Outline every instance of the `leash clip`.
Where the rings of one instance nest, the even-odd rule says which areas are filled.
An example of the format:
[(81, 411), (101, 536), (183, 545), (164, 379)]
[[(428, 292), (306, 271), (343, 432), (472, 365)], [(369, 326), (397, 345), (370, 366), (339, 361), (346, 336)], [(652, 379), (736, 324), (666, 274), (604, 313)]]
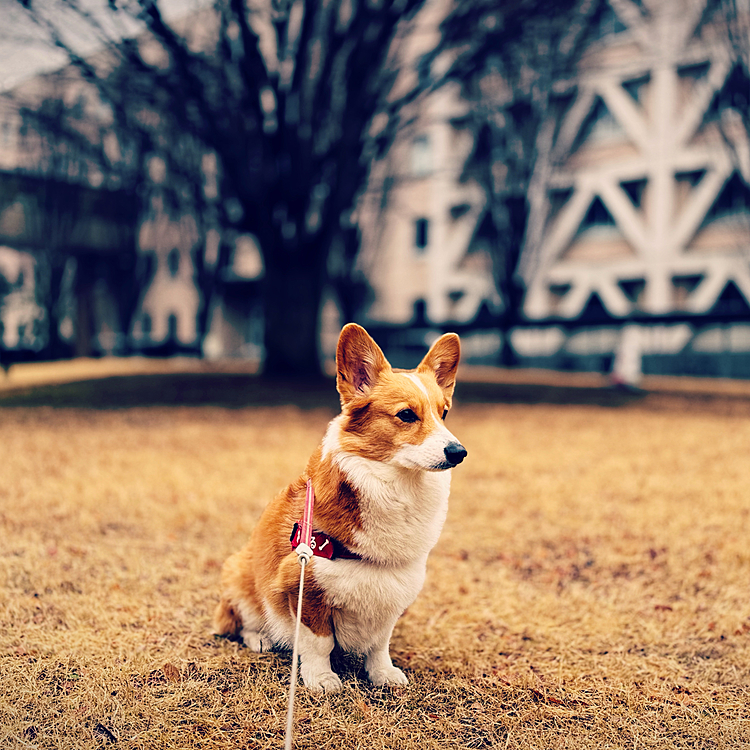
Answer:
[(294, 549), (299, 559), (301, 565), (304, 562), (304, 564), (308, 564), (314, 553), (312, 549), (305, 543), (301, 543)]

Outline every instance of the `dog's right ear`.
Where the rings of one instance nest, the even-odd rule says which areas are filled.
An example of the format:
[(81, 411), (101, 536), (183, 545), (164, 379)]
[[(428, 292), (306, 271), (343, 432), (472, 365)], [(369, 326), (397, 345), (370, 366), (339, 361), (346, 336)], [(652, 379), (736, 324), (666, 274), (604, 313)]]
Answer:
[(343, 328), (340, 334), (337, 347), (336, 361), (337, 371), (337, 389), (340, 395), (342, 407), (358, 395), (369, 393), (381, 373), (390, 367), (381, 349), (369, 335), (364, 328), (356, 324), (350, 323)]

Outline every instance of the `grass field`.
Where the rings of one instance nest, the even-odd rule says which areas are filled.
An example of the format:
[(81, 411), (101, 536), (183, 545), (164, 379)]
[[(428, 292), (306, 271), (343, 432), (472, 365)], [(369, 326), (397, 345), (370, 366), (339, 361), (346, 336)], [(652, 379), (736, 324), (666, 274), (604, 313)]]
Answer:
[[(467, 460), (454, 471), (450, 513), (439, 546), (432, 552), (425, 589), (396, 627), (391, 654), (412, 680), (406, 688), (372, 688), (357, 660), (337, 655), (345, 690), (331, 697), (298, 692), (296, 748), (428, 748), (750, 748), (750, 462), (750, 395), (743, 385), (659, 383), (643, 397), (612, 393), (596, 382), (514, 377), (493, 383), (467, 372), (448, 425), (470, 451)], [(88, 368), (66, 377), (13, 377), (0, 386), (0, 748), (281, 748), (291, 659), (288, 654), (251, 654), (235, 643), (213, 637), (209, 628), (223, 559), (243, 544), (267, 499), (300, 472), (337, 404), (332, 380), (305, 393), (267, 384), (249, 373), (187, 366), (144, 373), (140, 367), (99, 371), (99, 379), (80, 383)]]

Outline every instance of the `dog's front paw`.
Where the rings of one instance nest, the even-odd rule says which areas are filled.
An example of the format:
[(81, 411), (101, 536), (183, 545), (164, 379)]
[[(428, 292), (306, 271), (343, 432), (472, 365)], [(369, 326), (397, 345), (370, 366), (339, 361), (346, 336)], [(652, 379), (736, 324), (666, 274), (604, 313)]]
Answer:
[(374, 670), (368, 673), (369, 678), (373, 685), (379, 686), (386, 685), (404, 685), (408, 684), (408, 679), (402, 670), (397, 667), (392, 665)]
[(338, 675), (331, 670), (321, 671), (317, 671), (310, 669), (306, 670), (303, 665), (301, 671), (302, 679), (305, 687), (314, 692), (324, 692), (328, 693), (339, 692), (342, 688), (342, 683)]
[(259, 653), (270, 650), (270, 643), (264, 643), (259, 632), (252, 630), (244, 629), (241, 631), (241, 635), (244, 645), (252, 651)]

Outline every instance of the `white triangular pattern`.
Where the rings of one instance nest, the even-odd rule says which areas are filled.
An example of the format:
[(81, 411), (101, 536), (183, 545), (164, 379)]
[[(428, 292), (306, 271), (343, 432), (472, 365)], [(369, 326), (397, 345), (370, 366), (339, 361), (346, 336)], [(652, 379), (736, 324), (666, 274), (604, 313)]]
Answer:
[[(651, 16), (647, 22), (630, 0), (609, 0), (622, 21), (639, 24), (637, 40), (643, 46), (642, 63), (631, 58), (617, 67), (611, 50), (619, 41), (611, 38), (607, 46), (587, 57), (590, 66), (581, 80), (579, 94), (561, 125), (552, 163), (545, 189), (552, 185), (570, 185), (574, 192), (549, 227), (544, 215), (531, 214), (529, 225), (546, 228), (531, 234), (520, 265), (529, 289), (525, 311), (532, 318), (543, 318), (552, 314), (575, 318), (595, 291), (612, 314), (625, 317), (636, 310), (617, 284), (622, 278), (646, 278), (643, 306), (638, 312), (667, 313), (673, 308), (672, 276), (699, 273), (705, 278), (687, 301), (687, 310), (701, 313), (711, 308), (729, 280), (736, 278), (739, 290), (750, 299), (750, 274), (741, 250), (697, 257), (686, 250), (734, 168), (720, 139), (691, 143), (716, 90), (723, 84), (729, 68), (723, 51), (691, 39), (704, 6), (701, 0), (661, 0), (651, 6)], [(569, 153), (599, 96), (641, 154), (636, 159), (613, 156), (596, 164), (589, 158), (578, 167), (565, 167), (565, 153)], [(625, 239), (638, 254), (633, 258), (614, 257), (594, 262), (566, 261), (566, 252), (595, 196), (600, 197)], [(681, 113), (676, 110), (679, 66), (701, 62), (700, 50), (705, 50), (709, 68), (705, 79), (695, 87)], [(639, 106), (621, 85), (637, 70), (649, 73), (652, 85), (648, 105)], [(707, 172), (677, 212), (675, 174), (698, 169)], [(648, 194), (637, 209), (621, 187), (624, 181), (646, 179)], [(568, 295), (553, 302), (546, 291), (552, 282), (570, 284)], [(623, 48), (632, 51), (632, 35), (623, 35)], [(599, 69), (592, 66), (596, 54), (603, 55)], [(549, 209), (548, 202), (531, 203)]]

